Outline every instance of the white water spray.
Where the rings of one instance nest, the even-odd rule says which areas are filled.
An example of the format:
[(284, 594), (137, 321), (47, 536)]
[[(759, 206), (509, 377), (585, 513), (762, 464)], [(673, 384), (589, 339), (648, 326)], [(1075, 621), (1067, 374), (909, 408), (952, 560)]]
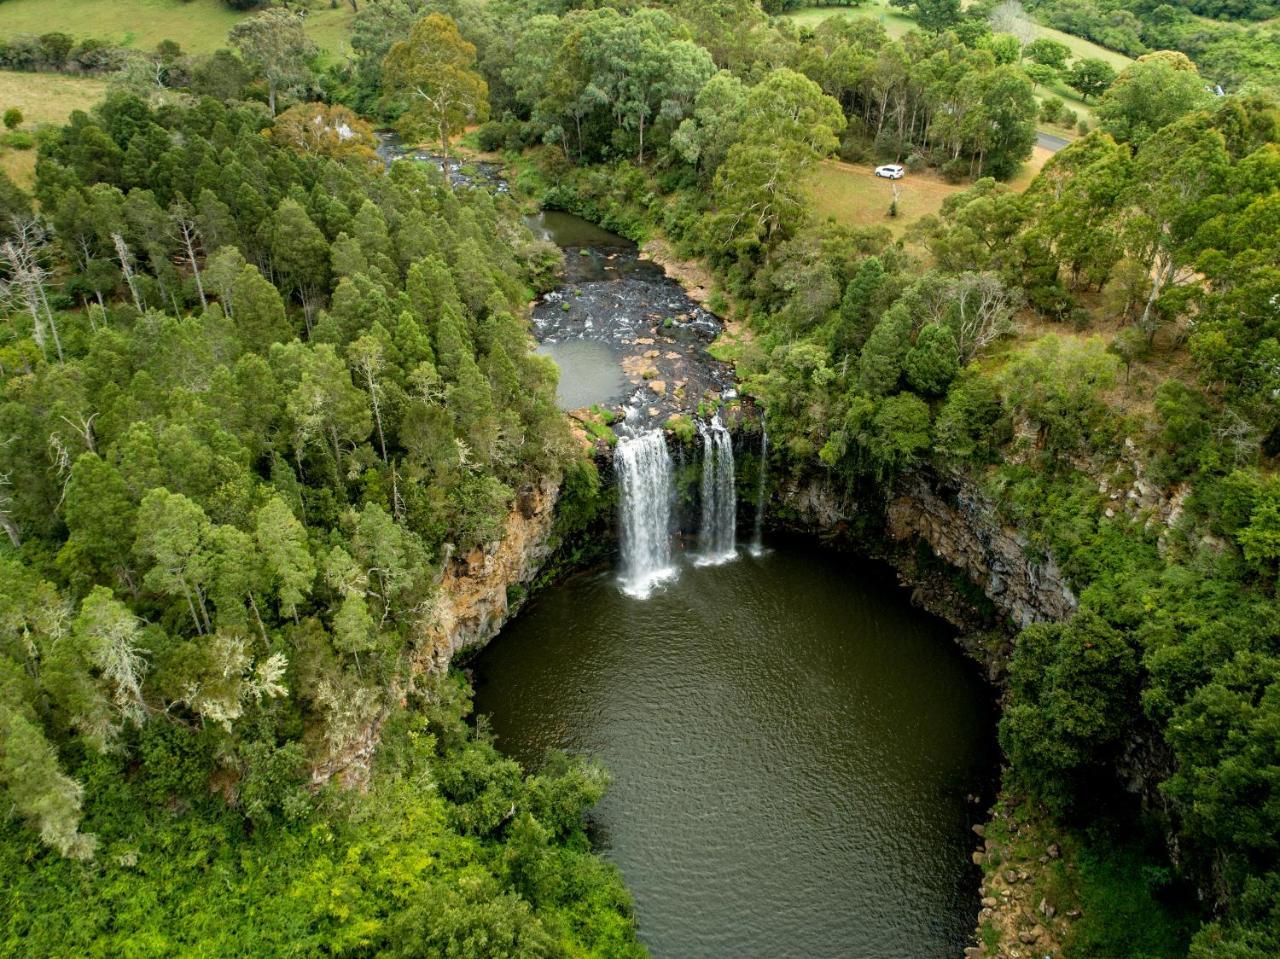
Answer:
[(736, 500), (734, 482), (734, 461), (730, 434), (716, 415), (709, 424), (698, 424), (703, 440), (703, 466), (701, 492), (701, 523), (699, 533), (699, 565), (717, 564), (733, 559), (736, 555)]
[(623, 592), (638, 598), (646, 598), (657, 583), (675, 574), (671, 561), (669, 528), (672, 494), (672, 467), (663, 432), (659, 429), (620, 439), (615, 451), (615, 464), (619, 481)]
[(769, 445), (766, 425), (762, 422), (762, 434), (760, 454), (758, 483), (752, 542), (749, 550), (752, 556), (760, 556), (764, 554), (763, 539), (763, 530), (767, 476), (768, 451)]

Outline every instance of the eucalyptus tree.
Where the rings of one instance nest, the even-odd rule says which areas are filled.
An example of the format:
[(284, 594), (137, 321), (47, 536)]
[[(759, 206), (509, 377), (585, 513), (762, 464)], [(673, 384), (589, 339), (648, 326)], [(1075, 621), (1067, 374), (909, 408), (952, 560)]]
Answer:
[(303, 21), (300, 16), (282, 8), (271, 8), (235, 24), (227, 37), (247, 64), (267, 82), (268, 104), (272, 116), (276, 115), (277, 99), (282, 92), (286, 94), (309, 81), (311, 74), (309, 64), (318, 51), (303, 29)]
[(414, 23), (407, 38), (392, 45), (383, 60), (382, 69), (387, 93), (403, 100), (407, 108), (399, 120), (401, 130), (412, 137), (433, 133), (444, 156), (450, 155), (450, 138), (471, 123), (483, 123), (489, 116), (488, 85), (476, 69), (476, 47), (461, 36), (456, 23), (445, 14), (433, 13)]

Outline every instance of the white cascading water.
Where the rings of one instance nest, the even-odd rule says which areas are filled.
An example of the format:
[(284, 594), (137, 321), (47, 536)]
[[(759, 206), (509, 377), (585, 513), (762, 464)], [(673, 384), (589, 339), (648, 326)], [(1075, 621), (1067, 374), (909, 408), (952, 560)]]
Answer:
[(762, 434), (759, 467), (759, 472), (752, 542), (750, 548), (751, 555), (759, 557), (764, 554), (763, 539), (763, 530), (767, 476), (767, 461), (769, 444), (766, 425), (762, 422)]
[(674, 574), (670, 550), (670, 520), (672, 493), (672, 467), (663, 432), (659, 429), (619, 439), (615, 454), (615, 463), (619, 481), (623, 592), (637, 598), (646, 598), (655, 585)]
[(730, 434), (716, 415), (709, 424), (699, 424), (704, 449), (701, 494), (701, 524), (699, 532), (699, 565), (705, 565), (726, 562), (736, 556), (736, 502), (734, 480), (734, 461)]

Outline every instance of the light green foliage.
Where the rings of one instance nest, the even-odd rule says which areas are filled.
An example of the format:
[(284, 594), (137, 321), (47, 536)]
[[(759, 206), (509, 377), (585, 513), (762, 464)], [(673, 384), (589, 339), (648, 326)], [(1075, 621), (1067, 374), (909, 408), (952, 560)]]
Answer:
[(728, 149), (726, 158), (716, 175), (714, 188), (722, 210), (709, 221), (710, 234), (722, 237), (734, 248), (746, 253), (761, 246), (766, 247), (794, 233), (805, 217), (805, 200), (800, 188), (802, 175), (820, 158), (835, 149), (844, 120), (837, 103), (824, 95), (816, 84), (791, 70), (776, 70), (748, 93), (739, 141)]
[(1082, 341), (1049, 335), (1043, 338), (1026, 351), (1016, 356), (1002, 374), (1003, 399), (1007, 407), (1022, 411), (1036, 423), (1042, 432), (1046, 449), (1066, 453), (1074, 452), (1087, 445), (1097, 448), (1107, 440), (1101, 429), (1107, 410), (1099, 394), (1116, 382), (1118, 360), (1106, 352), (1104, 343), (1098, 337)]
[(890, 5), (909, 9), (920, 29), (934, 33), (938, 33), (956, 24), (961, 18), (961, 0), (890, 0)]
[(267, 81), (270, 114), (275, 115), (278, 95), (290, 93), (309, 78), (308, 61), (316, 54), (316, 47), (304, 33), (302, 17), (282, 9), (267, 10), (237, 24), (231, 30), (227, 37), (246, 63)]
[[(121, 757), (106, 755), (85, 762), (79, 772), (92, 783), (110, 784), (89, 807), (102, 854), (92, 867), (57, 858), (10, 822), (0, 835), (4, 894), (12, 906), (0, 921), (0, 936), (29, 956), (118, 952), (144, 941), (159, 949), (316, 956), (369, 951), (384, 955), (443, 955), (488, 959), (502, 943), (511, 955), (604, 955), (630, 959), (643, 957), (620, 876), (588, 852), (582, 812), (600, 796), (606, 779), (597, 769), (559, 760), (527, 779), (463, 722), (468, 702), (457, 684), (435, 682), (391, 723), (380, 777), (358, 801), (333, 789), (321, 793), (318, 803), (307, 799), (300, 747), (253, 740), (236, 751), (238, 809), (203, 791), (174, 812), (170, 792), (192, 760), (192, 731), (152, 742), (139, 766), (126, 778)], [(509, 804), (481, 825), (472, 810), (491, 789)], [(204, 865), (197, 869), (173, 850), (190, 850)], [(484, 783), (481, 793), (455, 785)], [(463, 821), (477, 823), (471, 832), (458, 827)]]
[(1213, 97), (1192, 63), (1183, 56), (1165, 53), (1141, 58), (1120, 74), (1099, 99), (1097, 113), (1101, 128), (1120, 141), (1130, 142), (1138, 148), (1157, 131), (1196, 109), (1207, 105)]
[(305, 531), (302, 525), (293, 515), (281, 497), (275, 495), (257, 511), (254, 524), (254, 540), (261, 554), (282, 614), (296, 620), (298, 607), (309, 595), (316, 571), (314, 562), (307, 545)]
[(886, 397), (877, 405), (866, 442), (866, 446), (878, 474), (885, 475), (904, 470), (918, 462), (921, 455), (930, 445), (930, 416), (928, 406), (916, 396), (907, 391)]
[(450, 138), (470, 123), (488, 120), (488, 85), (475, 69), (476, 47), (462, 37), (454, 20), (442, 13), (431, 13), (414, 24), (406, 38), (391, 45), (382, 63), (382, 75), (386, 93), (400, 99), (407, 107), (400, 119), (401, 130), (415, 139), (434, 134), (443, 153), (448, 156)]
[(1023, 50), (1024, 55), (1029, 59), (1055, 70), (1060, 70), (1064, 68), (1071, 54), (1070, 47), (1063, 43), (1050, 37), (1042, 36), (1031, 41)]
[(1086, 101), (1091, 97), (1097, 98), (1107, 90), (1116, 79), (1116, 72), (1109, 64), (1099, 58), (1085, 57), (1074, 61), (1066, 75), (1066, 82), (1081, 94), (1082, 98)]

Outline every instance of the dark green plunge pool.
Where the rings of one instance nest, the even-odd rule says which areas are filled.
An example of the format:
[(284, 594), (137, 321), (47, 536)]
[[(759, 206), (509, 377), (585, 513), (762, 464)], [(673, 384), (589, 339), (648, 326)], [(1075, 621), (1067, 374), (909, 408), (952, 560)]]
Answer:
[(500, 748), (533, 768), (553, 748), (588, 755), (603, 762), (615, 778), (592, 818), (605, 855), (618, 865), (634, 895), (641, 936), (657, 959), (727, 957), (849, 957), (919, 959), (959, 957), (975, 926), (978, 874), (970, 859), (982, 807), (969, 798), (987, 792), (994, 774), (991, 698), (953, 642), (954, 631), (912, 607), (885, 571), (806, 542), (776, 543), (765, 555), (715, 567), (684, 566), (678, 579), (641, 601), (623, 595), (612, 570), (584, 573), (541, 593), (475, 661), (478, 712), (490, 714)]

